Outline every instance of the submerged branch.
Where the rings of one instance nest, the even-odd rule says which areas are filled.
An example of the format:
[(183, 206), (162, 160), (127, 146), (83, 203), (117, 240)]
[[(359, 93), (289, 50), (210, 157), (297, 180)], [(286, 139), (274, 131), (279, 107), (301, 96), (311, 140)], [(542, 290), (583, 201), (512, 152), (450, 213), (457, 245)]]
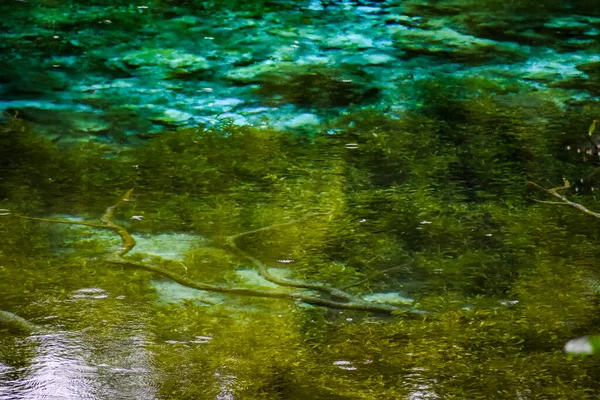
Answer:
[(328, 215), (325, 213), (311, 213), (299, 219), (293, 220), (285, 223), (272, 225), (226, 237), (226, 241), (230, 247), (247, 259), (257, 267), (262, 277), (273, 283), (283, 286), (310, 289), (325, 293), (333, 297), (349, 301), (358, 301), (355, 297), (348, 293), (321, 283), (312, 283), (296, 280), (279, 278), (271, 274), (266, 266), (261, 261), (239, 248), (236, 241), (241, 237), (264, 231), (276, 229), (285, 226), (296, 224), (311, 217), (321, 215)]
[[(23, 219), (38, 221), (45, 222), (57, 223), (75, 225), (80, 225), (97, 228), (106, 229), (110, 229), (108, 226), (99, 224), (92, 223), (81, 221), (64, 220), (56, 219), (43, 218), (35, 217), (25, 216), (17, 214), (12, 214), (12, 216)], [(10, 214), (5, 214), (8, 215)]]
[[(256, 229), (229, 236), (226, 240), (231, 249), (240, 254), (254, 265), (265, 279), (280, 286), (311, 290), (328, 295), (330, 300), (310, 293), (252, 289), (215, 285), (195, 281), (170, 270), (154, 265), (129, 260), (123, 256), (133, 249), (136, 244), (135, 240), (125, 228), (114, 222), (115, 215), (119, 208), (126, 204), (132, 195), (133, 189), (129, 189), (117, 203), (107, 208), (101, 219), (103, 224), (96, 224), (84, 222), (30, 217), (17, 215), (17, 217), (45, 222), (81, 225), (112, 230), (119, 234), (124, 245), (115, 255), (104, 258), (107, 262), (124, 267), (140, 269), (155, 273), (187, 287), (205, 291), (257, 297), (285, 299), (335, 309), (357, 310), (388, 313), (420, 313), (406, 306), (399, 306), (369, 302), (344, 291), (319, 282), (314, 283), (293, 279), (278, 278), (270, 273), (266, 265), (240, 248), (236, 241), (241, 237), (294, 224), (315, 216), (328, 215), (328, 213), (313, 213), (299, 219)], [(23, 322), (16, 318), (17, 322)]]
[(226, 293), (242, 295), (267, 297), (278, 298), (290, 298), (290, 293), (271, 291), (263, 291), (244, 288), (235, 288), (217, 285), (213, 285), (195, 281), (161, 267), (144, 263), (135, 262), (119, 257), (112, 257), (105, 260), (110, 263), (127, 267), (141, 269), (161, 275), (170, 279), (184, 286), (199, 290), (221, 293)]
[(581, 204), (577, 203), (571, 201), (563, 195), (557, 192), (561, 190), (566, 190), (571, 187), (570, 182), (566, 179), (563, 178), (564, 182), (563, 186), (550, 189), (547, 189), (541, 186), (534, 182), (529, 181), (529, 185), (545, 193), (561, 200), (561, 202), (547, 202), (536, 200), (535, 201), (542, 203), (554, 204), (567, 205), (576, 209), (588, 215), (598, 218), (600, 218), (600, 213), (593, 212)]
[(135, 247), (136, 243), (134, 239), (125, 228), (117, 224), (113, 220), (114, 216), (118, 208), (128, 202), (134, 189), (129, 189), (126, 193), (115, 205), (108, 207), (105, 213), (102, 217), (102, 221), (106, 224), (106, 227), (113, 230), (118, 233), (121, 237), (123, 244), (123, 246), (118, 254), (122, 256), (129, 252)]
[(110, 263), (126, 267), (141, 269), (161, 275), (170, 279), (175, 282), (187, 287), (199, 290), (237, 295), (270, 298), (299, 301), (308, 304), (322, 306), (334, 309), (358, 310), (385, 313), (408, 311), (408, 309), (401, 308), (391, 305), (368, 302), (360, 300), (345, 302), (339, 302), (318, 297), (313, 295), (296, 292), (292, 293), (270, 290), (264, 290), (219, 286), (221, 285), (212, 285), (195, 281), (161, 267), (143, 263), (133, 262), (123, 258), (115, 258), (106, 259)]
[(42, 328), (13, 313), (4, 310), (0, 310), (0, 329), (6, 329), (10, 332), (17, 333), (22, 333), (29, 334), (41, 330)]
[[(12, 214), (8, 212), (1, 214), (4, 215), (11, 215), (18, 218), (37, 221), (55, 223), (74, 225), (79, 225), (103, 229), (109, 229), (114, 231), (120, 235), (123, 243), (123, 246), (118, 253), (119, 255), (123, 255), (129, 252), (135, 247), (136, 243), (134, 239), (125, 228), (113, 222), (114, 216), (118, 208), (126, 203), (130, 199), (133, 189), (129, 189), (126, 193), (115, 205), (108, 207), (101, 219), (104, 224), (99, 224), (82, 221), (78, 221), (33, 217), (16, 214)], [(5, 212), (9, 210), (1, 210)]]

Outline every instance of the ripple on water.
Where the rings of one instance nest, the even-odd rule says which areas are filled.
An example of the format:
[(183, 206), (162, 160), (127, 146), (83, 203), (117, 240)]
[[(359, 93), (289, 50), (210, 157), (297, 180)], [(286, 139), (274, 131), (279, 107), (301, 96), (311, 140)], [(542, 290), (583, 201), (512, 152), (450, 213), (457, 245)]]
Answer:
[(18, 368), (0, 363), (0, 400), (35, 399), (61, 400), (69, 399), (156, 399), (157, 386), (153, 379), (154, 374), (150, 355), (144, 346), (147, 341), (138, 337), (114, 338), (109, 344), (96, 342), (82, 332), (62, 332), (32, 336), (19, 344), (21, 352), (33, 352), (34, 355), (25, 366)]
[(83, 288), (76, 290), (72, 296), (73, 299), (103, 299), (108, 297), (108, 293), (100, 288)]

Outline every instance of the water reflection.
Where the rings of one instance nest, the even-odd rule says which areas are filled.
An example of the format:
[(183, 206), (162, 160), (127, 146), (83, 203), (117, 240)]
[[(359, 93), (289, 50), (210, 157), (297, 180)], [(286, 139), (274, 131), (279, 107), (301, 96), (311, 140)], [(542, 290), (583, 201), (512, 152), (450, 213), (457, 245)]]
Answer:
[[(24, 351), (33, 347), (35, 355), (30, 361), (28, 366), (16, 368), (0, 364), (0, 400), (35, 399), (156, 399), (157, 388), (154, 384), (152, 367), (150, 362), (151, 356), (144, 346), (146, 341), (136, 336), (94, 344), (84, 332), (60, 332), (33, 336), (19, 343), (19, 347)], [(99, 360), (109, 360), (103, 363)]]
[(405, 378), (406, 384), (412, 388), (408, 397), (408, 400), (423, 400), (436, 399), (441, 398), (434, 391), (431, 384), (436, 382), (431, 382), (421, 374), (425, 371), (425, 368), (419, 367), (414, 367), (411, 372)]
[(215, 376), (219, 382), (220, 390), (214, 400), (234, 400), (235, 398), (233, 388), (236, 379), (236, 375), (227, 374), (225, 365), (215, 372)]

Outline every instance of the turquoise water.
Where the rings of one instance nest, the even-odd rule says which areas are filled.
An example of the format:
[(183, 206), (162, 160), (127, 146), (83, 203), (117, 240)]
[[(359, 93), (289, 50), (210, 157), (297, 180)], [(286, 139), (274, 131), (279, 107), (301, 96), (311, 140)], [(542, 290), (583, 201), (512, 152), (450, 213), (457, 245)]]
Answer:
[(398, 1), (119, 2), (46, 0), (41, 2), (3, 1), (0, 66), (0, 376), (1, 399), (597, 399), (599, 362), (594, 354), (599, 327), (598, 220), (598, 45), (600, 9), (584, 2)]

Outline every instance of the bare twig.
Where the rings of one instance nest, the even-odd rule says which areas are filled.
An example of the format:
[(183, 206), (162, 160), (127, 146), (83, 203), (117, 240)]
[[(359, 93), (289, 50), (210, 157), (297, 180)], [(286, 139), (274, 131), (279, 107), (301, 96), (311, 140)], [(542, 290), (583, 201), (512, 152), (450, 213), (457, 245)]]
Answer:
[(136, 243), (134, 239), (125, 228), (113, 222), (114, 216), (118, 208), (128, 202), (134, 189), (129, 189), (126, 193), (115, 205), (108, 207), (105, 213), (102, 217), (102, 221), (106, 224), (106, 227), (115, 231), (121, 236), (123, 242), (123, 246), (118, 254), (122, 256), (129, 252), (135, 247)]
[(75, 225), (80, 225), (97, 228), (106, 229), (110, 229), (108, 226), (99, 224), (90, 223), (82, 221), (62, 220), (56, 219), (42, 218), (25, 216), (17, 214), (9, 214), (18, 218), (37, 221), (46, 222), (66, 224)]
[(340, 290), (321, 283), (312, 283), (296, 280), (279, 278), (271, 274), (266, 266), (261, 261), (239, 248), (236, 241), (241, 237), (294, 224), (298, 223), (309, 218), (320, 215), (328, 215), (326, 214), (316, 214), (312, 213), (305, 216), (299, 219), (280, 224), (273, 225), (241, 233), (227, 237), (226, 241), (230, 247), (247, 259), (258, 268), (261, 275), (270, 282), (283, 286), (310, 289), (325, 293), (333, 297), (349, 301), (356, 301), (357, 299), (350, 294)]
[[(566, 190), (571, 187), (570, 182), (566, 179), (563, 178), (564, 184), (563, 186), (550, 189), (547, 189), (541, 186), (534, 182), (529, 181), (529, 185), (545, 193), (554, 197), (558, 198), (562, 202), (549, 202), (549, 204), (558, 204), (567, 205), (576, 209), (588, 215), (598, 218), (600, 218), (600, 214), (592, 211), (588, 209), (584, 206), (578, 203), (573, 202), (569, 200), (563, 195), (557, 192), (561, 190)], [(544, 201), (537, 201), (540, 202)]]
[(89, 223), (89, 222), (45, 218), (33, 217), (7, 213), (3, 215), (11, 215), (18, 218), (37, 221), (55, 223), (74, 225), (79, 225), (103, 229), (109, 229), (118, 233), (121, 237), (123, 244), (123, 246), (118, 253), (119, 255), (123, 255), (132, 250), (136, 243), (133, 237), (129, 234), (127, 230), (113, 221), (114, 215), (117, 209), (128, 201), (134, 189), (130, 189), (126, 193), (115, 205), (108, 207), (101, 219), (104, 224)]

